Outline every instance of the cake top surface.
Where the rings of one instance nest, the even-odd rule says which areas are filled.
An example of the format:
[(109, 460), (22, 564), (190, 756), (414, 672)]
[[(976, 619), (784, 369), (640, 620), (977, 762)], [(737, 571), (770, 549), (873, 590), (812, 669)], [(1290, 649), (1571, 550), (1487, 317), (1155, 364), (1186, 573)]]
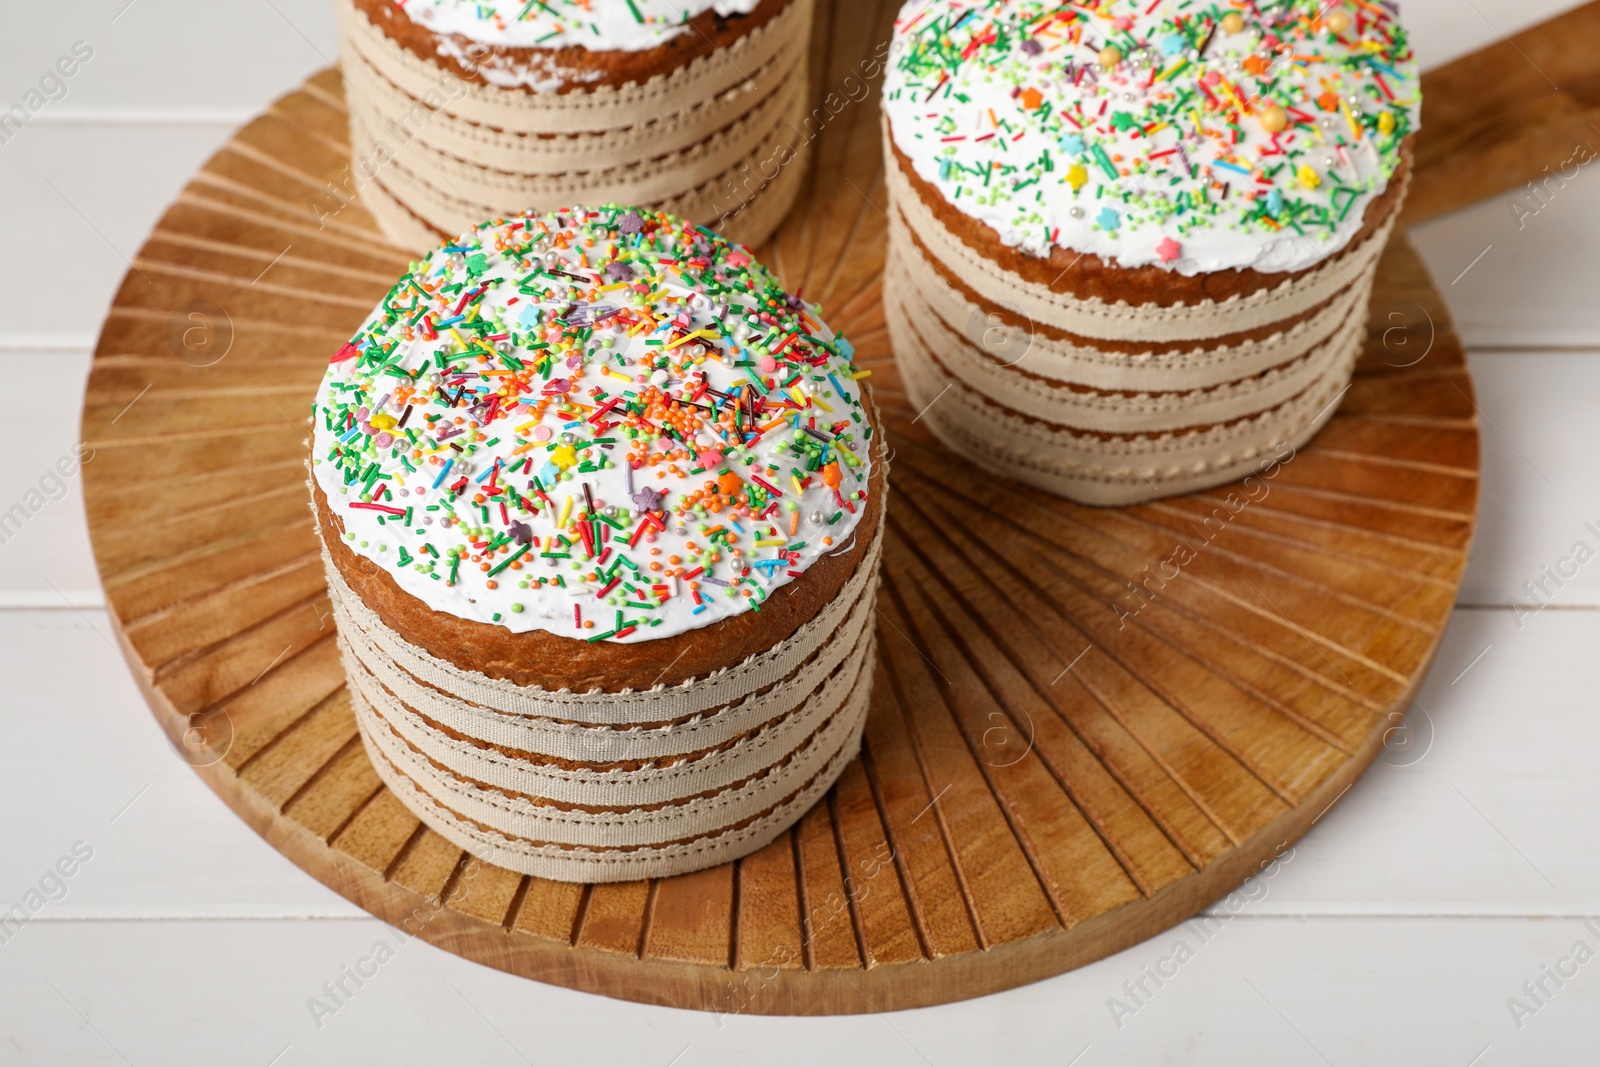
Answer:
[(720, 15), (749, 14), (760, 0), (392, 0), (413, 22), (441, 35), (454, 36), (501, 47), (557, 49), (576, 46), (595, 51), (636, 51), (654, 48), (685, 32), (693, 32), (688, 22), (710, 8)]
[(1396, 173), (1402, 139), (1417, 128), (1420, 106), (1419, 72), (1396, 5), (1385, 0), (1279, 0), (1269, 3), (1218, 3), (1199, 0), (1085, 0), (1073, 4), (1035, 0), (909, 0), (896, 23), (883, 101), (895, 144), (921, 176), (957, 208), (992, 227), (1006, 245), (1045, 257), (1056, 247), (1092, 254), (1124, 267), (1156, 265), (1189, 275), (1237, 267), (1273, 272), (1307, 269), (1345, 246), (1362, 227), (1364, 209)]
[(848, 548), (865, 507), (872, 436), (851, 344), (819, 322), (816, 308), (791, 295), (742, 247), (669, 214), (608, 205), (488, 222), (414, 263), (331, 362), (314, 402), (313, 475), (346, 530), (346, 544), (434, 610), (523, 632), (536, 629), (583, 639), (634, 642), (677, 634), (752, 609), (824, 555)]

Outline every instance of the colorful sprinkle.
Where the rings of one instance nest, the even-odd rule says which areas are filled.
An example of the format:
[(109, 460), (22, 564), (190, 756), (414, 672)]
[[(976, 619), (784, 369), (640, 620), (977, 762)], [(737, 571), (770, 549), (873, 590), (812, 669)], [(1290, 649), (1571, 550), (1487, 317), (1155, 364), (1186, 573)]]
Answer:
[[(867, 488), (871, 435), (851, 346), (740, 247), (670, 214), (608, 205), (492, 221), (432, 253), (399, 281), (329, 368), (315, 403), (314, 473), (352, 545), (431, 607), (521, 631), (591, 629), (573, 598), (586, 598), (616, 624), (588, 640), (633, 641), (668, 636), (760, 605), (773, 590), (797, 578), (860, 518)], [(706, 611), (701, 582), (726, 590)], [(847, 517), (837, 525), (822, 516), (842, 502)]]

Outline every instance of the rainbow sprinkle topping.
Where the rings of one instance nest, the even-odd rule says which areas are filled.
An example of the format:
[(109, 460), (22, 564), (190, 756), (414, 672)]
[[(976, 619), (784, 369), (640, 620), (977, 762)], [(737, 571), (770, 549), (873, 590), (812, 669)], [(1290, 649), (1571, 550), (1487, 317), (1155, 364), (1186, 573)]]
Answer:
[(866, 499), (872, 435), (851, 345), (820, 322), (815, 308), (786, 292), (746, 249), (670, 214), (607, 204), (489, 222), (434, 251), (399, 280), (352, 339), (334, 355), (314, 404), (313, 473), (355, 552), (378, 563), (408, 592), (439, 610), (521, 631), (540, 629), (594, 641), (665, 637), (753, 609), (821, 556), (848, 546)]
[(1384, 189), (1399, 164), (1401, 142), (1418, 127), (1420, 89), (1414, 57), (1396, 5), (1385, 0), (1285, 0), (1219, 4), (1202, 0), (1086, 0), (1072, 4), (1036, 0), (910, 0), (896, 25), (885, 99), (895, 144), (952, 204), (994, 227), (1006, 244), (1045, 257), (1055, 246), (1096, 254), (1127, 267), (1155, 264), (1189, 274), (1236, 267), (1273, 271), (1302, 270), (1342, 247), (1361, 229), (1364, 205)]

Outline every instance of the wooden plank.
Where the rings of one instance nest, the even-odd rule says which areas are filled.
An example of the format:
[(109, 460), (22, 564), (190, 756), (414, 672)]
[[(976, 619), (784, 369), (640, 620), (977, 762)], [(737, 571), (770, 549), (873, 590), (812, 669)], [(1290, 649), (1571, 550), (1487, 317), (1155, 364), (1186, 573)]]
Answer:
[[(386, 874), (388, 880), (403, 888), (437, 903), (446, 889), (449, 882), (466, 860), (466, 854), (457, 846), (420, 824)], [(403, 914), (410, 914), (411, 909), (406, 907)]]
[(819, 804), (802, 817), (795, 829), (793, 838), (803, 915), (805, 959), (808, 970), (853, 969), (862, 965), (853, 910), (841, 867), (834, 829), (826, 804)]
[(649, 907), (652, 895), (652, 883), (645, 881), (631, 881), (596, 885), (589, 888), (581, 922), (577, 929), (576, 947), (638, 957), (647, 928)]
[[(738, 864), (738, 955), (731, 969), (765, 974), (774, 969), (793, 969), (804, 967), (803, 937), (794, 863), (794, 850), (790, 832), (786, 832), (766, 847), (742, 859)], [(740, 982), (741, 989), (751, 983)]]
[(420, 821), (388, 790), (384, 789), (371, 799), (330, 842), (334, 848), (380, 875), (388, 870), (420, 825)]
[(734, 871), (730, 863), (711, 869), (659, 880), (647, 938), (642, 958), (697, 963), (726, 967), (730, 958)]
[(587, 890), (585, 886), (532, 878), (513, 922), (512, 931), (563, 944), (571, 944), (574, 938), (574, 930)]
[(502, 924), (523, 881), (522, 876), (473, 857), (469, 859), (454, 882), (444, 903), (447, 908), (489, 923)]

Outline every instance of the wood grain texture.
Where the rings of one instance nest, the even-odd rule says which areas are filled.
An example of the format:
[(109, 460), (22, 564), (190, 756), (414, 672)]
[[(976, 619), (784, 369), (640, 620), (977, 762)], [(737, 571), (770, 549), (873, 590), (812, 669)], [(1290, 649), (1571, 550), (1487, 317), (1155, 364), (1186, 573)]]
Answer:
[(847, 100), (895, 7), (883, 0), (824, 11), (814, 77), (820, 92), (814, 170), (801, 205), (761, 256), (855, 342), (883, 408), (895, 454), (874, 702), (860, 759), (789, 834), (739, 863), (679, 878), (586, 887), (526, 879), (475, 860), (424, 827), (377, 782), (359, 744), (335, 651), (300, 462), (309, 401), (328, 358), (406, 265), (349, 193), (338, 75), (323, 73), (245, 128), (202, 169), (161, 222), (122, 286), (101, 336), (85, 402), (84, 435), (98, 455), (84, 470), (88, 516), (104, 584), (127, 658), (164, 727), (182, 739), (199, 773), (259, 834), (319, 879), (375, 914), (458, 954), (542, 981), (643, 1001), (727, 1012), (850, 1013), (923, 1006), (1008, 988), (1086, 963), (1157, 933), (1214, 901), (1298, 837), (1356, 781), (1409, 701), (1435, 652), (1464, 566), (1478, 503), (1479, 442), (1472, 384), (1446, 313), (1414, 253), (1397, 238), (1381, 264), (1366, 350), (1354, 384), (1328, 428), (1241, 504), (1229, 488), (1122, 510), (1089, 510), (999, 481), (938, 448), (918, 424), (893, 371), (879, 298), (886, 224), (875, 95)]
[[(1532, 208), (1555, 193), (1600, 154), (1600, 66), (1594, 60), (1594, 42), (1600, 39), (1600, 2), (1596, 0), (1423, 75), (1423, 124), (1415, 157), (1417, 170), (1401, 220), (1403, 226), (1417, 223), (1533, 182), (1540, 190), (1524, 197)], [(1468, 6), (1461, 11), (1462, 18), (1485, 17)]]

